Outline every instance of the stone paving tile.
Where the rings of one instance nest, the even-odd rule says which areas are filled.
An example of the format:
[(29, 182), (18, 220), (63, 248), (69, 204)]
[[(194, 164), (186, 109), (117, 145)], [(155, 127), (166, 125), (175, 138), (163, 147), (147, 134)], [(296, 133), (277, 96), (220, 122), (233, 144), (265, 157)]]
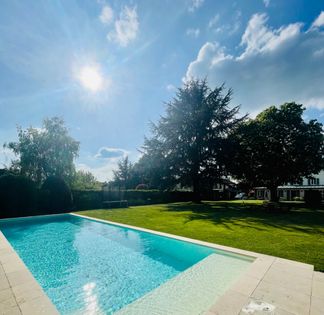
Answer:
[(5, 295), (3, 300), (0, 301), (0, 310), (6, 311), (7, 312), (11, 309), (17, 306), (17, 303), (13, 295), (12, 294), (11, 290), (9, 288), (9, 292)]
[(262, 279), (273, 263), (274, 262), (274, 258), (258, 258), (256, 261), (251, 264), (246, 273), (247, 276), (253, 277), (258, 279)]
[(241, 277), (240, 278), (231, 288), (231, 290), (235, 291), (242, 294), (249, 296), (251, 295), (259, 283), (260, 281), (260, 279), (245, 275)]
[(314, 267), (311, 265), (304, 263), (291, 260), (280, 258), (276, 258), (275, 263), (274, 261), (274, 266), (286, 265), (290, 265), (291, 268), (300, 268), (308, 270), (313, 271)]
[(312, 296), (311, 300), (311, 304), (310, 315), (323, 315), (324, 311), (324, 297), (322, 298), (320, 298)]
[(25, 270), (18, 270), (20, 271), (15, 271), (8, 273), (7, 272), (7, 277), (11, 286), (13, 287), (18, 285), (23, 284), (30, 281), (35, 281), (33, 277), (29, 271)]
[[(315, 280), (313, 280), (312, 293), (312, 295), (318, 298), (324, 299), (324, 282)], [(324, 314), (324, 310), (323, 308), (323, 312)]]
[(2, 276), (0, 276), (0, 290), (8, 289), (10, 286), (6, 276), (4, 275)]
[(0, 290), (0, 303), (6, 302), (5, 301), (10, 299), (12, 296), (12, 292), (10, 288), (6, 288), (8, 289)]
[(284, 270), (273, 267), (267, 272), (263, 279), (265, 281), (278, 286), (302, 293), (307, 295), (311, 295), (312, 279), (308, 277), (302, 276), (296, 273), (292, 272), (288, 272)]
[(313, 279), (317, 281), (324, 282), (324, 272), (314, 272), (313, 277)]
[(252, 295), (254, 299), (266, 302), (275, 306), (283, 310), (290, 312), (294, 314), (303, 315), (309, 314), (310, 306), (310, 295), (303, 294), (296, 291), (291, 290), (265, 281), (261, 281), (259, 285)]
[(43, 291), (39, 285), (33, 281), (12, 287), (12, 291), (14, 294), (16, 298), (17, 303), (20, 304), (24, 303), (30, 300), (41, 297), (44, 295)]
[(0, 315), (21, 315), (21, 312), (18, 306), (14, 306), (14, 307), (4, 310), (0, 310)]
[(36, 315), (34, 314), (41, 315), (58, 315), (57, 311), (51, 302), (46, 296), (42, 296), (28, 301), (23, 303), (19, 304), (19, 306), (23, 315)]
[(313, 266), (307, 267), (305, 267), (305, 264), (297, 262), (295, 266), (292, 261), (281, 259), (280, 258), (275, 260), (272, 266), (273, 269), (282, 271), (282, 272), (293, 275), (294, 276), (298, 275), (300, 277), (312, 279), (313, 275)]

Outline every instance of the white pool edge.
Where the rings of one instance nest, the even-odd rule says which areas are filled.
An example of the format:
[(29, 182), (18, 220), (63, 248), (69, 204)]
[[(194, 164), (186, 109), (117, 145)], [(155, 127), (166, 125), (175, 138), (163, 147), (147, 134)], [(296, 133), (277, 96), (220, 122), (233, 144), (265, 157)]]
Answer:
[(9, 314), (36, 315), (40, 314), (53, 315), (58, 315), (59, 313), (53, 303), (48, 297), (32, 274), (0, 230), (0, 308), (1, 314)]

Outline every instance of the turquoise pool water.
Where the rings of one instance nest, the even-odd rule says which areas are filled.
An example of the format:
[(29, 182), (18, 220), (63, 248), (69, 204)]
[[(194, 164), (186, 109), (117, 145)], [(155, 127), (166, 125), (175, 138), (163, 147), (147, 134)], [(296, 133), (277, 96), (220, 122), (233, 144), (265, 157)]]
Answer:
[(65, 215), (37, 217), (29, 219), (21, 219), (7, 220), (0, 222), (0, 229), (6, 237), (56, 306), (61, 314), (111, 314), (131, 303), (215, 252), (215, 249), (152, 234), (86, 219), (67, 214)]

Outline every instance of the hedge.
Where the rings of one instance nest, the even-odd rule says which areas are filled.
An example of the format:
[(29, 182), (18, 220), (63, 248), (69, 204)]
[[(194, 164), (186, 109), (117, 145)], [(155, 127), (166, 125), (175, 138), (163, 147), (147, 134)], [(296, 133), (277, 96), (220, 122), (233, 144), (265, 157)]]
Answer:
[(98, 209), (102, 208), (103, 196), (103, 194), (101, 190), (100, 191), (92, 190), (84, 190), (80, 191), (78, 190), (74, 190), (72, 191), (73, 199), (73, 210), (81, 210), (94, 209)]
[(11, 174), (7, 174), (0, 176), (0, 218), (21, 217), (26, 216), (70, 212), (72, 208), (72, 201), (70, 188), (67, 185), (62, 179), (53, 177), (48, 178), (44, 183), (41, 189), (38, 189), (33, 181), (23, 176)]
[(7, 174), (0, 176), (0, 218), (12, 217), (16, 217), (37, 214), (37, 190), (35, 184), (29, 179), (25, 177), (11, 174)]
[(176, 202), (187, 201), (192, 200), (192, 192), (184, 191), (171, 191), (149, 190), (128, 190), (124, 191), (103, 191), (103, 200), (108, 201), (127, 200), (129, 205), (140, 205), (160, 203)]

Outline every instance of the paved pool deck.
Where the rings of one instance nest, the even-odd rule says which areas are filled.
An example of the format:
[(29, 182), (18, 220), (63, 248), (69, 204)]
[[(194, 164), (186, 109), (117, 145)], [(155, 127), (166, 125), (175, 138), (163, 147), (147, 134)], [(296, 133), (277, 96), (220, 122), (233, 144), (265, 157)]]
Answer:
[[(174, 238), (209, 247), (255, 258), (248, 268), (229, 288), (222, 296), (215, 296), (215, 302), (201, 314), (210, 315), (244, 315), (249, 314), (260, 315), (264, 314), (289, 315), (324, 315), (324, 273), (315, 272), (312, 265), (228, 247), (164, 233), (103, 220), (95, 220), (103, 222)], [(55, 307), (2, 233), (0, 231), (0, 315), (9, 314), (37, 315), (42, 314), (50, 315), (59, 314)], [(146, 314), (154, 315), (155, 313), (147, 310)], [(164, 314), (162, 310), (158, 314)]]

